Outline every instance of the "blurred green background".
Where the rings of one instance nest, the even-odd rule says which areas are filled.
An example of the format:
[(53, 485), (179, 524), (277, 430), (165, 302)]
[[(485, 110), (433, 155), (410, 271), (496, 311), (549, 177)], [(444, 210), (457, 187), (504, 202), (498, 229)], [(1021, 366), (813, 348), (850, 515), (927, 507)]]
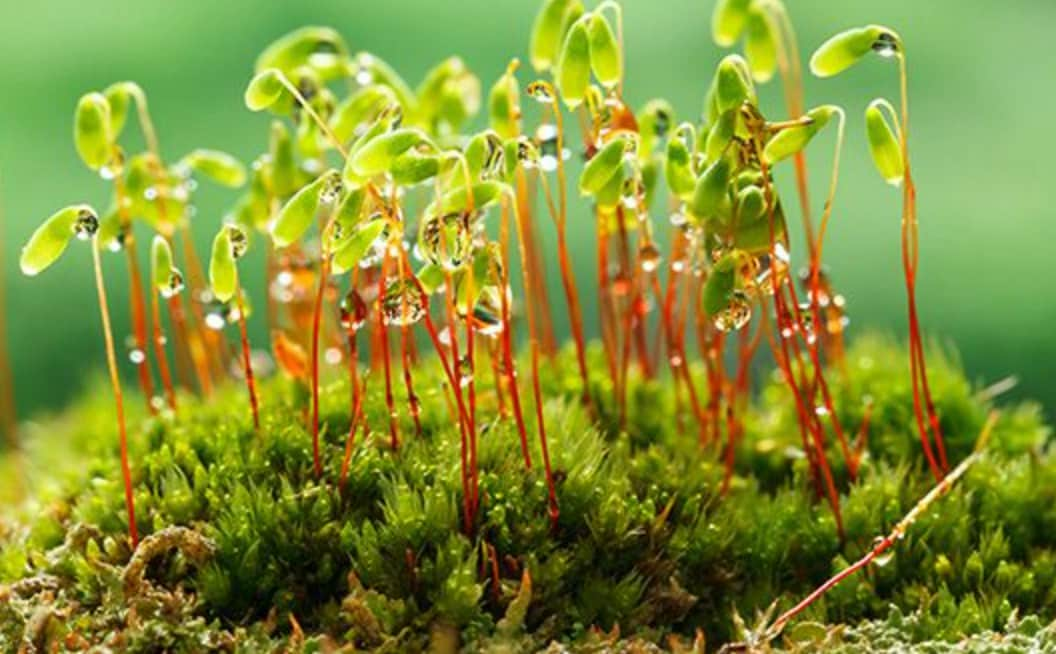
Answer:
[[(170, 160), (199, 145), (227, 150), (247, 161), (263, 148), (268, 118), (248, 112), (240, 100), (256, 53), (274, 38), (302, 24), (326, 24), (341, 30), (353, 49), (376, 51), (415, 85), (439, 58), (458, 53), (490, 85), (513, 55), (524, 59), (531, 20), (538, 6), (533, 0), (386, 1), (340, 0), (289, 2), (252, 0), (153, 2), (51, 0), (37, 3), (0, 2), (0, 182), (4, 212), (2, 244), (8, 292), (7, 308), (19, 406), (23, 416), (66, 402), (104, 362), (87, 247), (75, 247), (56, 268), (31, 281), (17, 274), (17, 252), (36, 224), (58, 207), (81, 200), (105, 206), (108, 187), (80, 164), (71, 144), (72, 110), (79, 95), (121, 79), (136, 79), (148, 93), (165, 154)], [(1051, 110), (1056, 97), (1056, 59), (1049, 44), (1056, 8), (1053, 0), (840, 0), (787, 0), (806, 54), (834, 31), (868, 22), (886, 23), (902, 33), (910, 51), (913, 163), (920, 190), (922, 319), (928, 334), (957, 349), (972, 377), (993, 381), (1014, 373), (1022, 380), (1014, 394), (1043, 400), (1051, 416), (1056, 408), (1056, 291), (1051, 270), (1056, 233), (1050, 162), (1056, 147)], [(807, 80), (808, 104), (837, 103), (849, 109), (849, 139), (826, 257), (839, 287), (848, 297), (853, 332), (867, 327), (903, 334), (904, 296), (899, 258), (899, 193), (880, 183), (865, 155), (861, 111), (875, 95), (897, 96), (894, 67), (873, 60), (837, 80)], [(627, 98), (636, 107), (656, 95), (668, 98), (683, 117), (697, 117), (712, 69), (722, 53), (709, 39), (710, 0), (626, 0)], [(202, 251), (235, 194), (202, 184), (195, 230)], [(585, 254), (576, 258), (584, 293), (593, 293), (593, 220), (572, 218), (572, 240)], [(117, 257), (108, 257), (116, 326), (128, 326), (123, 267)], [(815, 206), (820, 207), (827, 178), (829, 138), (814, 146), (812, 160)], [(782, 115), (777, 86), (769, 85), (762, 94), (770, 115)], [(561, 297), (553, 277), (552, 298)]]

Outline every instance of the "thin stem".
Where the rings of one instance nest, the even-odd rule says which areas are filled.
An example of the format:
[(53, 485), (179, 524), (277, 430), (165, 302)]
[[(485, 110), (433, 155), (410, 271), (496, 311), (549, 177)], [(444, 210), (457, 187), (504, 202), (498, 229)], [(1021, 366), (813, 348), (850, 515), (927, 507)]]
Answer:
[(868, 565), (884, 552), (902, 539), (913, 524), (936, 501), (951, 490), (953, 486), (983, 455), (982, 447), (988, 439), (999, 414), (992, 411), (977, 441), (976, 450), (963, 461), (914, 505), (912, 509), (896, 524), (888, 534), (875, 540), (871, 550), (855, 562), (829, 579), (794, 606), (776, 619), (763, 635), (763, 642), (768, 642), (779, 635), (785, 626), (799, 614), (842, 581)]
[(239, 313), (239, 328), (244, 372), (251, 408), (255, 431), (260, 431), (259, 406), (251, 358), (251, 352), (247, 329), (247, 319), (240, 281), (236, 280), (236, 306)]
[(527, 433), (520, 398), (512, 344), (512, 322), (509, 298), (509, 260), (508, 253), (509, 231), (508, 223), (509, 215), (509, 203), (504, 201), (502, 207), (502, 217), (500, 225), (500, 247), (502, 262), (500, 273), (502, 285), (500, 294), (503, 325), (501, 340), (503, 367), (509, 388), (511, 403), (521, 445), (522, 455), (526, 469), (531, 469), (532, 463), (528, 444)]
[(128, 453), (127, 433), (122, 390), (118, 370), (106, 291), (103, 278), (98, 238), (92, 240), (91, 245), (97, 294), (99, 302), (108, 369), (114, 396), (119, 438), (120, 458), (130, 538), (134, 549), (138, 546), (139, 538), (135, 515), (134, 497)]
[[(146, 312), (143, 296), (143, 285), (137, 257), (131, 219), (128, 213), (128, 204), (123, 179), (123, 171), (114, 176), (113, 184), (121, 228), (126, 233), (124, 247), (129, 275), (129, 288), (132, 322), (132, 330), (135, 346), (141, 358), (133, 361), (136, 367), (140, 385), (149, 412), (153, 414), (157, 412), (153, 402), (154, 390), (149, 358), (149, 349), (147, 343), (147, 327)], [(115, 146), (115, 157), (123, 156)]]
[(562, 282), (568, 307), (572, 333), (576, 348), (578, 366), (583, 385), (582, 402), (589, 407), (591, 402), (589, 372), (586, 360), (582, 313), (579, 301), (579, 296), (567, 244), (567, 184), (563, 156), (564, 149), (563, 120), (556, 94), (551, 92), (551, 111), (555, 118), (557, 158), (556, 168), (559, 196), (559, 204), (556, 212), (545, 174), (540, 168), (539, 175), (550, 212), (556, 228), (558, 253)]
[(385, 398), (388, 415), (390, 435), (390, 445), (395, 452), (399, 446), (399, 430), (392, 384), (392, 375), (389, 348), (389, 337), (384, 309), (384, 304), (386, 289), (386, 269), (390, 260), (388, 243), (386, 244), (382, 260), (378, 284), (377, 315), (380, 333), (379, 343), (381, 347), (381, 357), (383, 361), (385, 385)]
[[(548, 490), (549, 511), (552, 528), (556, 529), (559, 516), (559, 510), (550, 463), (539, 374), (539, 346), (535, 320), (530, 312), (528, 316), (529, 340), (531, 359), (532, 385), (537, 427)], [(514, 219), (522, 260), (525, 256), (524, 239), (525, 227), (519, 212), (515, 210)], [(522, 281), (526, 295), (530, 295), (532, 281), (526, 269), (522, 265)]]
[(160, 375), (167, 402), (170, 409), (175, 412), (177, 408), (176, 396), (166, 354), (166, 340), (161, 319), (159, 293), (156, 289), (151, 292), (151, 309), (153, 328), (153, 340), (155, 357), (157, 361)]

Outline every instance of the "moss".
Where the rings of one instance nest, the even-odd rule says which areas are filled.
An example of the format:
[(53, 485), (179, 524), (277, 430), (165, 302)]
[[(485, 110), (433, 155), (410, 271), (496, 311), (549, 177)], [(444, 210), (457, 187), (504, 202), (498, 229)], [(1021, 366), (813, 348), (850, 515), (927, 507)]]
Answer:
[[(485, 424), (480, 446), (481, 508), (473, 536), (462, 534), (458, 434), (448, 414), (439, 368), (427, 359), (414, 370), (422, 404), (422, 434), (402, 415), (403, 443), (398, 453), (389, 449), (384, 401), (375, 387), (366, 406), (371, 433), (359, 436), (345, 488), (335, 486), (348, 427), (348, 387), (335, 378), (322, 393), (325, 475), (315, 480), (303, 411), (303, 390), (285, 379), (269, 379), (261, 386), (263, 429), (254, 434), (242, 389), (232, 385), (206, 401), (183, 396), (179, 416), (133, 416), (132, 448), (141, 534), (163, 534), (148, 558), (133, 558), (125, 539), (124, 508), (110, 408), (105, 394), (91, 395), (65, 413), (33, 424), (24, 466), (35, 490), (33, 500), (9, 511), (0, 528), (0, 651), (16, 650), (24, 640), (74, 649), (91, 643), (136, 651), (262, 651), (289, 646), (315, 652), (335, 644), (409, 651), (458, 642), (469, 651), (535, 651), (556, 640), (595, 652), (621, 633), (637, 643), (690, 644), (699, 630), (710, 648), (740, 637), (736, 615), (752, 616), (776, 600), (784, 608), (866, 550), (932, 486), (915, 438), (903, 354), (885, 338), (866, 337), (850, 350), (846, 375), (835, 389), (844, 424), (857, 425), (867, 395), (875, 401), (867, 457), (855, 484), (840, 470), (846, 540), (840, 544), (830, 510), (810, 491), (791, 402), (777, 381), (765, 377), (758, 400), (745, 410), (746, 437), (739, 441), (732, 492), (720, 497), (723, 468), (715, 447), (701, 448), (693, 429), (678, 428), (670, 382), (633, 380), (626, 430), (620, 432), (599, 373), (597, 424), (577, 405), (577, 375), (570, 351), (561, 355), (545, 376), (546, 416), (561, 513), (555, 530), (547, 517), (546, 488), (539, 466), (525, 472), (513, 422), (497, 420)], [(896, 649), (912, 642), (930, 652), (962, 639), (978, 650), (991, 643), (1043, 642), (1056, 611), (1056, 467), (1037, 406), (1006, 407), (984, 458), (953, 491), (924, 515), (886, 561), (844, 582), (815, 605), (786, 634), (782, 646)], [(931, 377), (952, 461), (969, 452), (990, 407), (977, 397), (954, 359), (935, 355)], [(494, 416), (495, 390), (482, 378), (478, 384), (482, 420)], [(173, 533), (194, 534), (194, 556)], [(130, 559), (144, 583), (127, 584)]]

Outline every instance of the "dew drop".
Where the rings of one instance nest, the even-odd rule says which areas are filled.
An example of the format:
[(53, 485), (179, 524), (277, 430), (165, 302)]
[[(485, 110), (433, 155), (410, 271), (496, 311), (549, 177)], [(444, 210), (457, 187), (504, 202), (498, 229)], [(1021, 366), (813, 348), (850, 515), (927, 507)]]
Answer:
[(717, 330), (725, 332), (735, 331), (742, 328), (750, 321), (752, 314), (751, 304), (743, 292), (735, 292), (728, 305), (714, 317), (713, 322)]
[(548, 83), (541, 81), (537, 81), (529, 84), (526, 90), (527, 94), (538, 102), (544, 104), (550, 104), (554, 101), (554, 96), (552, 88)]
[(184, 277), (180, 271), (172, 269), (168, 277), (166, 284), (160, 291), (163, 298), (169, 299), (179, 294), (185, 287)]
[(651, 273), (657, 270), (662, 260), (662, 254), (659, 248), (655, 243), (648, 242), (642, 244), (638, 253), (640, 265), (643, 271), (647, 273)]
[(389, 279), (386, 285), (385, 293), (381, 300), (381, 310), (384, 323), (391, 326), (406, 326), (415, 324), (425, 316), (425, 306), (423, 296), (411, 280), (395, 279)]
[(339, 365), (343, 359), (343, 354), (340, 348), (331, 347), (326, 349), (324, 356), (326, 363), (330, 365)]
[(368, 316), (368, 308), (366, 303), (356, 289), (351, 289), (346, 295), (340, 304), (339, 311), (340, 324), (343, 329), (350, 330), (357, 333), (365, 324)]
[(76, 236), (79, 240), (88, 240), (94, 236), (98, 231), (99, 227), (99, 219), (95, 213), (86, 209), (84, 209), (79, 212), (73, 228)]
[(231, 254), (235, 259), (239, 259), (246, 254), (249, 245), (248, 236), (242, 228), (233, 224), (228, 224), (227, 228), (231, 245)]
[(872, 44), (872, 48), (875, 53), (884, 58), (890, 58), (895, 56), (898, 51), (898, 45), (896, 39), (892, 34), (885, 32), (880, 34), (876, 41)]

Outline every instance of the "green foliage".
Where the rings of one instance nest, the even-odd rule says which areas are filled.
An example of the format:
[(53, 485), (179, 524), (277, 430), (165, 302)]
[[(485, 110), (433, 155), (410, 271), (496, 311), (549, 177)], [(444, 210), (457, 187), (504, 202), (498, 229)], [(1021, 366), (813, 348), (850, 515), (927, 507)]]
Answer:
[[(38, 606), (73, 612), (70, 622), (50, 621), (41, 639), (77, 635), (99, 644), (113, 637), (112, 621), (131, 601), (145, 617), (118, 632), (130, 643), (168, 643), (172, 651), (191, 651), (196, 643), (234, 642), (245, 651), (299, 641), (286, 616), (294, 616), (309, 639), (414, 649), (447, 633), (465, 644), (532, 651), (557, 638), (587, 649), (591, 624), (651, 638), (703, 629), (710, 644), (738, 637), (733, 614), (750, 615), (778, 598), (785, 607), (858, 556), (907, 511), (933, 484), (916, 445), (902, 352), (883, 339), (870, 336), (849, 351), (846, 379), (833, 387), (844, 424), (857, 424), (865, 397), (873, 397), (872, 427), (858, 482), (851, 484), (839, 468), (846, 539), (841, 545), (829, 510), (810, 492), (791, 400), (780, 383), (767, 381), (758, 404), (746, 408), (731, 494), (721, 497), (722, 462), (676, 422), (670, 382), (631, 380), (626, 431), (619, 431), (615, 408), (602, 401), (596, 428), (575, 402), (578, 380), (569, 350), (544, 375), (545, 411), (561, 512), (556, 531), (549, 527), (543, 474), (524, 470), (512, 422), (489, 424), (480, 441), (481, 508), (473, 536), (461, 532), (458, 432), (448, 415), (437, 364), (427, 363), (415, 371), (422, 404), (422, 438), (409, 438), (396, 457), (389, 451), (381, 389), (373, 389), (365, 408), (370, 431), (356, 442), (345, 487), (336, 484), (347, 428), (347, 385), (338, 381), (323, 386), (324, 477), (313, 478), (309, 436), (298, 408), (303, 391), (284, 379), (265, 380), (261, 433), (255, 434), (234, 387), (208, 402), (185, 398), (179, 417), (132, 415), (139, 434), (131, 439), (141, 534), (150, 535), (174, 525), (190, 526), (216, 550), (201, 567), (175, 549), (149, 566), (150, 591), (131, 595), (121, 582), (131, 554), (126, 543), (122, 493), (106, 395), (92, 396), (70, 413), (35, 427), (32, 463), (53, 471), (36, 493), (45, 511), (6, 517), (0, 549), (1, 649), (17, 644)], [(994, 430), (987, 457), (914, 525), (883, 564), (848, 579), (807, 611), (803, 620), (859, 625), (842, 631), (794, 624), (782, 645), (804, 648), (818, 639), (849, 651), (866, 643), (948, 641), (1005, 629), (1016, 639), (1042, 633), (1039, 620), (1056, 614), (1056, 468), (1036, 406), (1008, 408)], [(934, 353), (932, 383), (952, 461), (968, 454), (988, 411), (953, 362)], [(523, 613), (523, 629), (497, 626), (510, 611)], [(594, 396), (610, 397), (601, 380)], [(499, 575), (492, 579), (490, 549)], [(603, 362), (595, 348), (591, 365)]]

